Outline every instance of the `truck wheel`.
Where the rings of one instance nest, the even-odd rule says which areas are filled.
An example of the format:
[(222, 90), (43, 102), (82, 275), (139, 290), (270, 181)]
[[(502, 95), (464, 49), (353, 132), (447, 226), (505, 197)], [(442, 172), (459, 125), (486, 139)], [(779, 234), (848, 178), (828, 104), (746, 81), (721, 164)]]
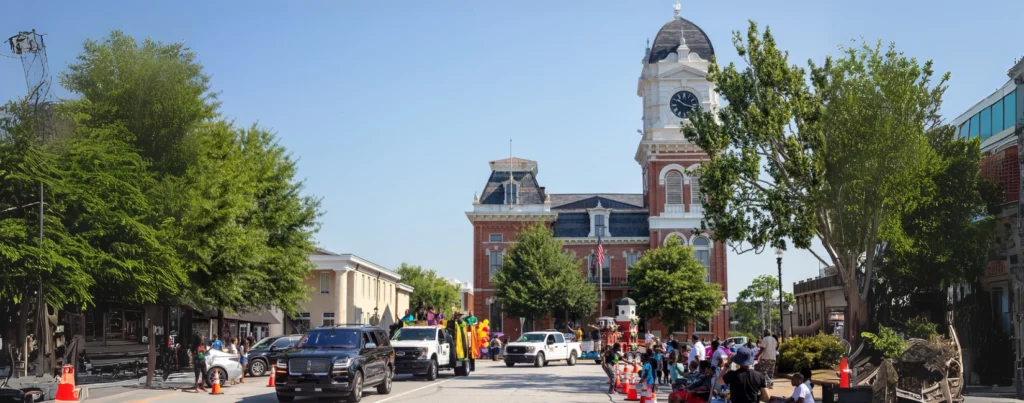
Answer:
[(267, 368), (267, 364), (261, 359), (254, 359), (249, 365), (249, 375), (255, 377), (259, 377), (265, 375)]
[(278, 394), (276, 395), (277, 399), (279, 402), (286, 403), (293, 402), (295, 398), (295, 396), (285, 396)]
[(538, 368), (543, 366), (546, 365), (545, 357), (543, 353), (538, 353), (535, 359), (534, 366)]
[(360, 402), (363, 396), (363, 373), (357, 370), (353, 382), (353, 389), (346, 398), (348, 402), (356, 403)]
[(432, 360), (428, 366), (427, 372), (425, 377), (427, 381), (433, 381), (437, 379), (438, 373), (438, 364), (436, 360)]
[(599, 364), (601, 364), (601, 360), (595, 360), (595, 364), (601, 365)]
[(577, 361), (577, 354), (575, 351), (571, 352), (569, 357), (567, 361), (568, 366), (575, 366)]
[(468, 367), (464, 366), (458, 366), (454, 368), (454, 375), (459, 376), (463, 376), (466, 371)]
[(385, 395), (390, 394), (392, 389), (393, 373), (392, 368), (388, 367), (385, 374), (385, 378), (383, 382), (377, 385), (377, 393), (381, 395)]
[(514, 367), (515, 363), (510, 361), (506, 361), (505, 363), (507, 367)]

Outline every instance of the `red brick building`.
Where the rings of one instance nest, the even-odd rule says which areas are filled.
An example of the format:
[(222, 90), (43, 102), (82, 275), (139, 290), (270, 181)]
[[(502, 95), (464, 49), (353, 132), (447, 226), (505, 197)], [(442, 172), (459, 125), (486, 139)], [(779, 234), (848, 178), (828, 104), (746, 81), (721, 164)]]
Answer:
[[(689, 244), (708, 269), (707, 281), (720, 284), (725, 296), (728, 282), (725, 245), (694, 234), (703, 216), (699, 185), (699, 165), (708, 158), (699, 148), (685, 140), (680, 130), (687, 123), (686, 114), (699, 104), (705, 110), (718, 108), (719, 103), (713, 85), (704, 78), (714, 51), (710, 40), (700, 28), (680, 16), (677, 7), (675, 17), (663, 26), (646, 52), (636, 94), (643, 99), (643, 129), (634, 158), (642, 170), (642, 194), (566, 194), (550, 193), (538, 182), (538, 162), (515, 158), (490, 161), (490, 177), (467, 215), (473, 226), (473, 266), (474, 308), (477, 318), (491, 318), (492, 329), (516, 337), (521, 333), (519, 318), (503, 318), (490, 278), (493, 271), (500, 270), (502, 257), (524, 223), (543, 221), (550, 225), (556, 237), (565, 243), (565, 250), (584, 260), (580, 268), (596, 284), (602, 282), (604, 304), (592, 318), (583, 318), (583, 324), (593, 324), (597, 316), (614, 316), (614, 303), (629, 293), (627, 282), (630, 267), (648, 250), (662, 245), (673, 233)], [(723, 310), (708, 323), (692, 323), (683, 331), (676, 330), (677, 337), (696, 333), (708, 339), (727, 336), (727, 318)], [(550, 317), (523, 325), (526, 331), (551, 328), (564, 329), (569, 319), (564, 312), (552, 312)], [(596, 252), (598, 232), (602, 234), (606, 259), (600, 275), (590, 268)], [(656, 318), (644, 318), (641, 327), (648, 326), (657, 335), (666, 336), (666, 331)]]

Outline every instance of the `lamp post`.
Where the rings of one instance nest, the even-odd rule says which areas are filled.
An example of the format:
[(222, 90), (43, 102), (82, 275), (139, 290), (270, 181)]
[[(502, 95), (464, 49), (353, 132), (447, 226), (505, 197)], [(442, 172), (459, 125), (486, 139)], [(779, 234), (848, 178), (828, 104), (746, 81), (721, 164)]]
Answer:
[(783, 250), (780, 248), (776, 248), (775, 252), (777, 263), (778, 270), (779, 290), (779, 299), (780, 321), (780, 327), (779, 342), (781, 343), (784, 337), (784, 330), (785, 330), (783, 318), (783, 301), (782, 278), (782, 271), (781, 273)]
[(795, 328), (793, 320), (794, 307), (795, 306), (791, 305), (787, 307), (789, 308), (788, 309), (790, 322), (790, 326), (791, 332), (794, 332), (794, 337), (795, 335)]
[(723, 312), (725, 313), (725, 317), (726, 331), (724, 335), (724, 339), (729, 337), (729, 332), (731, 331), (730, 320), (728, 313), (728, 298), (724, 295), (721, 300), (721, 304)]

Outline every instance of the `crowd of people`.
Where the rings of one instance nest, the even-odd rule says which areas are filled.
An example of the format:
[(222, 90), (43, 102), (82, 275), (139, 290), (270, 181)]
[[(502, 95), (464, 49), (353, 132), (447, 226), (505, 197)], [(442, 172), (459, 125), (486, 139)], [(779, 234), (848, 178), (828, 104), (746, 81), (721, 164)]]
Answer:
[[(195, 389), (206, 392), (206, 384), (212, 381), (208, 379), (206, 357), (211, 351), (216, 350), (225, 353), (239, 356), (242, 367), (246, 369), (247, 361), (247, 354), (250, 349), (257, 341), (254, 334), (250, 333), (247, 337), (240, 339), (237, 337), (219, 337), (215, 335), (208, 340), (204, 336), (196, 335), (189, 351), (195, 376)], [(245, 370), (238, 382), (244, 384)]]
[[(615, 344), (602, 355), (602, 367), (609, 378), (609, 394), (615, 393), (616, 364), (623, 361), (630, 365), (641, 365), (640, 381), (657, 393), (659, 386), (670, 387), (669, 403), (705, 403), (727, 395), (732, 403), (769, 402), (768, 389), (772, 389), (772, 379), (775, 375), (779, 341), (767, 329), (758, 340), (737, 346), (731, 340), (723, 341), (716, 339), (708, 343), (697, 335), (693, 335), (689, 343), (677, 341), (673, 335), (663, 342), (648, 331), (644, 337), (644, 343), (632, 351), (622, 351), (621, 344)], [(811, 374), (808, 369), (792, 376), (793, 395), (785, 399), (784, 403), (813, 403)]]

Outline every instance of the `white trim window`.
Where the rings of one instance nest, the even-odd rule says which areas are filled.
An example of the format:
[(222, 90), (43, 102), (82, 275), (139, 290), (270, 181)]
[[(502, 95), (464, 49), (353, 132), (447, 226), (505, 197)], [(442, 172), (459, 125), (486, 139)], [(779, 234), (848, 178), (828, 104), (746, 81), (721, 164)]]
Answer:
[(705, 268), (705, 282), (711, 282), (710, 269), (710, 242), (707, 238), (700, 236), (693, 239), (694, 256)]
[(518, 194), (519, 188), (519, 184), (512, 181), (505, 185), (505, 204), (519, 204)]
[(503, 242), (503, 234), (497, 233), (499, 234), (489, 234), (489, 242), (494, 243), (499, 243)]
[(700, 175), (695, 175), (690, 177), (691, 201), (691, 205), (696, 206), (701, 206), (702, 204), (703, 195), (700, 184)]
[(330, 272), (321, 272), (319, 279), (320, 290), (320, 294), (330, 294), (330, 290), (331, 274)]
[(324, 312), (322, 318), (322, 327), (331, 327), (335, 326), (335, 314), (332, 312)]
[(666, 204), (683, 204), (683, 175), (677, 171), (671, 171), (665, 176), (666, 186)]
[(639, 253), (627, 253), (626, 255), (626, 259), (627, 271), (632, 268), (638, 263), (639, 257)]
[(489, 273), (492, 278), (497, 272), (501, 270), (503, 262), (502, 261), (502, 251), (498, 250), (490, 250), (489, 253)]

